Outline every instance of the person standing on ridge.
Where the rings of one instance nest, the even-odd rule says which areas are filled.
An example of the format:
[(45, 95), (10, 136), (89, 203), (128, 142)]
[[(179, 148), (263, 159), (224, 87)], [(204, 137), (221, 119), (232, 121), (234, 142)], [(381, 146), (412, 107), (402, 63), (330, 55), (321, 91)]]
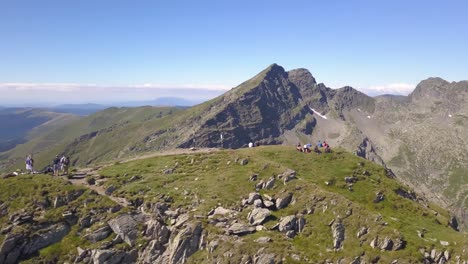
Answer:
[(64, 154), (60, 160), (62, 175), (68, 175), (69, 165), (69, 158), (66, 156)]
[(59, 176), (59, 172), (61, 168), (60, 163), (60, 159), (58, 155), (56, 155), (53, 161), (53, 166), (54, 176)]
[(26, 159), (25, 164), (26, 162), (26, 170), (28, 173), (32, 174), (34, 173), (33, 166), (34, 165), (34, 161), (31, 155), (29, 154)]

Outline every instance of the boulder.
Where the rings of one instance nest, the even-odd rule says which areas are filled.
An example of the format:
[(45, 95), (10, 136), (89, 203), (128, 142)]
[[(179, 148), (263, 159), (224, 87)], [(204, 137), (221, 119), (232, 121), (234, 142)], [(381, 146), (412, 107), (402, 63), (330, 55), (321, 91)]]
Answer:
[(249, 160), (247, 159), (241, 159), (239, 162), (239, 164), (243, 166), (248, 164)]
[(249, 213), (247, 219), (248, 217), (249, 224), (254, 226), (259, 225), (261, 225), (271, 214), (270, 210), (263, 208), (255, 208)]
[(264, 200), (264, 207), (265, 207), (269, 209), (274, 209), (275, 205), (275, 203), (271, 201), (266, 200), (265, 202)]
[(388, 238), (390, 237), (385, 237), (381, 244), (379, 244), (379, 248), (382, 250), (386, 250), (387, 251), (392, 250), (394, 244), (392, 240), (392, 239)]
[(168, 169), (166, 169), (162, 172), (167, 175), (172, 174), (174, 173), (174, 169), (170, 168)]
[(262, 254), (255, 257), (254, 258), (254, 264), (273, 264), (277, 263), (276, 260), (276, 256), (273, 254)]
[(66, 205), (66, 201), (65, 201), (64, 197), (58, 196), (56, 197), (55, 198), (53, 203), (53, 207), (56, 208)]
[(255, 192), (256, 193), (250, 193), (248, 198), (247, 200), (247, 204), (249, 204), (249, 205), (253, 204), (255, 200), (260, 199), (261, 199), (261, 195), (259, 193)]
[(83, 230), (83, 228), (87, 228), (91, 226), (92, 224), (91, 220), (92, 220), (91, 216), (89, 215), (87, 215), (83, 217), (78, 220), (78, 224)]
[(345, 177), (344, 179), (346, 183), (351, 184), (356, 183), (358, 180), (358, 178), (354, 176), (348, 176), (350, 177)]
[(288, 206), (292, 200), (293, 193), (288, 193), (288, 194), (280, 198), (277, 198), (276, 201), (276, 208), (279, 210)]
[(340, 218), (336, 218), (331, 227), (333, 239), (333, 248), (337, 250), (338, 250), (342, 248), (342, 242), (344, 241), (345, 237), (345, 227), (343, 224), (341, 219)]
[(114, 232), (115, 233), (121, 237), (128, 245), (133, 246), (134, 246), (135, 241), (137, 238), (138, 232), (138, 228), (137, 223), (132, 216), (128, 215), (122, 215), (109, 221), (108, 222), (109, 225)]
[(96, 249), (91, 251), (91, 255), (92, 261), (93, 264), (111, 264), (130, 263), (134, 263), (136, 260), (138, 256), (136, 251), (130, 251), (129, 253), (112, 249), (110, 249), (102, 250)]
[(286, 233), (287, 231), (294, 230), (297, 228), (297, 217), (294, 215), (291, 215), (281, 218), (279, 223), (278, 230), (281, 232)]
[(360, 238), (366, 234), (368, 233), (368, 228), (366, 227), (361, 227), (357, 234), (357, 237)]
[(296, 172), (294, 170), (288, 169), (277, 177), (280, 179), (282, 179), (284, 184), (285, 184), (290, 181), (296, 178)]
[(273, 176), (271, 177), (266, 181), (262, 187), (264, 189), (272, 189), (274, 186), (275, 181), (275, 177)]
[(251, 181), (257, 181), (258, 177), (258, 174), (254, 174), (250, 176), (249, 179)]
[(228, 230), (228, 234), (233, 235), (244, 235), (254, 233), (256, 230), (256, 228), (240, 223), (235, 223), (231, 225)]
[(87, 235), (85, 237), (88, 241), (92, 243), (96, 243), (106, 238), (110, 235), (112, 231), (110, 227), (106, 225), (107, 226), (102, 227)]
[(203, 231), (201, 223), (198, 222), (193, 224), (189, 225), (184, 229), (180, 231), (170, 244), (165, 253), (164, 259), (168, 261), (166, 262), (162, 261), (162, 263), (168, 263), (172, 264), (181, 263), (185, 263), (187, 258), (199, 250)]
[(107, 195), (111, 195), (116, 189), (116, 187), (112, 185), (111, 185), (105, 190), (105, 194)]
[(253, 241), (257, 243), (263, 243), (261, 244), (265, 243), (268, 243), (272, 241), (272, 239), (268, 237), (261, 237), (255, 240)]
[(383, 193), (379, 191), (379, 192), (376, 193), (376, 196), (373, 202), (376, 203), (378, 203), (384, 200), (384, 195)]
[(258, 208), (262, 208), (263, 207), (263, 203), (261, 199), (258, 199), (254, 201), (254, 207)]
[(452, 216), (448, 224), (450, 227), (456, 231), (459, 231), (459, 227), (458, 222), (455, 216)]

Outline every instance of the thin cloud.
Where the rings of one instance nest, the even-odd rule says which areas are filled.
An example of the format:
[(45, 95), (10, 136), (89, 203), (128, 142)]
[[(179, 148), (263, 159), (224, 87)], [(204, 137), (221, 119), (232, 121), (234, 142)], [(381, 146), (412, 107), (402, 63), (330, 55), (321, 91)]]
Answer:
[(146, 90), (161, 89), (167, 90), (171, 89), (198, 90), (219, 91), (222, 91), (230, 89), (230, 87), (223, 85), (216, 85), (208, 84), (210, 85), (196, 84), (155, 84), (149, 83), (143, 84), (114, 86), (112, 85), (83, 84), (69, 83), (0, 83), (0, 89), (7, 89), (19, 91), (42, 91), (65, 92), (75, 92), (84, 91), (90, 89), (103, 89), (101, 90), (109, 89), (115, 91), (124, 91), (135, 88), (140, 89), (148, 89)]
[(412, 84), (402, 83), (392, 83), (392, 84), (373, 86), (369, 86), (371, 87), (360, 89), (365, 93), (371, 95), (393, 94), (396, 95), (407, 95), (413, 91), (416, 85)]

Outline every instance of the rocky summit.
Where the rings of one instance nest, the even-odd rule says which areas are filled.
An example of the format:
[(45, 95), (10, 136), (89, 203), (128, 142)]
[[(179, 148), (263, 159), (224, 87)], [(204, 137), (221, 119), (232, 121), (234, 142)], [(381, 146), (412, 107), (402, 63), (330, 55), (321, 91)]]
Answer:
[[(388, 173), (388, 169), (339, 148), (333, 149), (332, 153), (304, 153), (296, 150), (294, 146), (261, 146), (236, 150), (209, 149), (152, 157), (144, 157), (131, 161), (84, 168), (76, 171), (69, 178), (46, 175), (22, 175), (0, 179), (0, 263), (84, 263), (88, 264), (123, 263), (319, 263), (466, 263), (468, 256), (466, 250), (467, 235), (455, 229), (451, 213), (419, 196)], [(113, 192), (105, 192), (112, 186)]]

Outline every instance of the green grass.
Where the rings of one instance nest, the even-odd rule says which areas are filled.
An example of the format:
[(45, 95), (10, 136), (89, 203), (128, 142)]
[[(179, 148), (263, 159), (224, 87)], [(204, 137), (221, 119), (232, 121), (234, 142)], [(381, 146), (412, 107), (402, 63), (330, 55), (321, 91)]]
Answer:
[[(335, 259), (356, 256), (365, 251), (367, 255), (380, 255), (383, 261), (390, 261), (396, 258), (405, 259), (409, 262), (419, 262), (421, 258), (419, 247), (442, 249), (438, 240), (449, 241), (453, 247), (453, 254), (460, 254), (464, 235), (456, 232), (446, 226), (448, 214), (439, 208), (434, 207), (426, 208), (414, 202), (396, 195), (394, 191), (403, 186), (396, 181), (386, 177), (382, 167), (352, 155), (341, 149), (337, 149), (334, 153), (325, 155), (307, 154), (297, 152), (293, 147), (269, 146), (250, 149), (226, 150), (213, 153), (166, 156), (118, 164), (101, 170), (101, 174), (109, 178), (106, 184), (118, 187), (116, 195), (130, 199), (141, 198), (147, 201), (155, 201), (162, 195), (173, 197), (172, 208), (196, 208), (195, 214), (204, 215), (211, 209), (219, 205), (229, 208), (238, 208), (241, 200), (254, 190), (254, 183), (247, 180), (251, 174), (259, 174), (259, 179), (265, 179), (283, 172), (287, 167), (296, 170), (299, 178), (285, 185), (277, 181), (273, 190), (261, 190), (264, 195), (277, 196), (284, 192), (294, 192), (295, 204), (272, 214), (278, 219), (283, 216), (300, 213), (306, 208), (315, 207), (316, 213), (305, 217), (307, 222), (305, 231), (293, 240), (285, 240), (283, 235), (272, 231), (263, 231), (256, 234), (243, 237), (241, 245), (224, 244), (214, 254), (222, 255), (227, 251), (235, 249), (237, 256), (241, 253), (252, 254), (262, 246), (250, 242), (259, 236), (264, 235), (270, 236), (275, 241), (267, 246), (270, 251), (285, 253), (294, 252), (310, 259), (320, 254), (324, 258)], [(343, 220), (346, 227), (346, 238), (343, 252), (328, 252), (332, 242), (330, 229), (327, 225), (330, 221), (338, 216), (344, 217), (349, 208), (353, 208), (353, 215)], [(394, 239), (401, 237), (408, 242), (407, 249), (395, 252), (380, 252), (369, 247), (369, 242), (378, 234), (382, 238), (386, 235)], [(364, 225), (370, 227), (370, 233), (361, 247), (356, 235), (357, 231)], [(344, 176), (356, 175), (360, 180), (353, 186), (353, 191), (349, 191), (344, 181)], [(377, 191), (382, 191), (385, 195), (385, 200), (379, 204), (372, 203)], [(199, 252), (193, 258), (193, 264), (206, 258), (206, 252)], [(418, 238), (416, 230), (427, 229), (426, 240)], [(382, 226), (374, 221), (377, 215), (382, 215), (383, 222), (387, 222), (388, 226)], [(141, 175), (142, 179), (133, 183), (125, 183), (133, 175)], [(234, 161), (243, 158), (249, 158), (249, 164), (242, 166)], [(163, 174), (164, 169), (173, 167), (178, 164), (173, 174)], [(245, 220), (249, 210), (244, 210), (239, 218)], [(209, 238), (213, 239), (223, 230), (218, 230)], [(369, 177), (361, 175), (365, 169), (370, 173)], [(437, 217), (433, 214), (433, 210), (442, 212)], [(275, 221), (269, 221), (265, 226), (272, 226)], [(325, 181), (334, 181), (333, 185), (326, 185)], [(317, 201), (314, 197), (324, 197), (323, 201)], [(211, 230), (215, 228), (209, 226), (205, 226)], [(364, 163), (363, 168), (357, 163)], [(326, 205), (328, 210), (322, 211)]]

